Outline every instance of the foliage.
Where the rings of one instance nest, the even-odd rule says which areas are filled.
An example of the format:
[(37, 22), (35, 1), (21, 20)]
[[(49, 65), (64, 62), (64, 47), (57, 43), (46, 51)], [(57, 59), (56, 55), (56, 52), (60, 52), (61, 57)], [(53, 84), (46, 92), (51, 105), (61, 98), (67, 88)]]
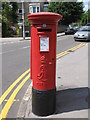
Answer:
[(83, 12), (82, 17), (80, 21), (80, 25), (86, 25), (88, 20), (88, 12), (85, 13), (84, 14)]
[(90, 8), (88, 11), (88, 23), (90, 23)]
[(88, 11), (83, 13), (81, 19), (76, 23), (79, 23), (79, 25), (87, 25), (85, 24), (90, 23), (90, 10), (88, 10)]
[(83, 12), (83, 3), (81, 2), (57, 2), (59, 3), (55, 2), (51, 2), (49, 6), (48, 5), (48, 10), (49, 12), (53, 12), (61, 14), (63, 18), (62, 19), (62, 23), (67, 25), (73, 22), (75, 22), (79, 19), (80, 19)]
[(12, 5), (12, 14), (11, 12), (12, 16), (12, 21), (13, 23), (17, 23), (18, 16), (16, 11), (17, 11), (18, 8), (17, 3), (13, 2), (9, 3)]
[(78, 21), (77, 23), (72, 23), (72, 26), (79, 26), (79, 25)]
[(16, 28), (18, 38), (19, 36), (19, 26), (17, 24)]
[(2, 16), (2, 35), (3, 37), (7, 36), (8, 38), (8, 21), (6, 17)]
[(7, 37), (11, 35), (11, 33), (14, 34), (12, 33), (16, 33), (14, 32), (9, 32), (9, 30), (14, 31), (10, 29), (12, 28), (11, 27), (15, 25), (17, 22), (18, 17), (16, 12), (17, 8), (17, 3), (12, 2), (14, 3), (10, 2), (12, 3), (6, 2), (2, 2), (2, 35), (3, 37)]
[(30, 26), (31, 24), (30, 20), (29, 22), (28, 19), (26, 19), (24, 23), (25, 26)]

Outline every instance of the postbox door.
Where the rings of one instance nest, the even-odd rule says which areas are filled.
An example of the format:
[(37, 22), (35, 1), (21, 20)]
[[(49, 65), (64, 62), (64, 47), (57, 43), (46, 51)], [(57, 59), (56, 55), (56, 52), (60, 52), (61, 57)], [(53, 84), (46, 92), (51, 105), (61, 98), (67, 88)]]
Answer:
[(40, 66), (39, 71), (40, 69), (38, 76), (38, 85), (39, 89), (51, 89), (55, 88), (55, 78), (56, 72), (55, 74), (56, 68), (56, 35), (54, 31), (55, 29), (56, 31), (56, 26), (54, 26), (50, 31), (50, 29), (43, 33), (44, 34), (39, 33), (39, 43), (40, 59)]

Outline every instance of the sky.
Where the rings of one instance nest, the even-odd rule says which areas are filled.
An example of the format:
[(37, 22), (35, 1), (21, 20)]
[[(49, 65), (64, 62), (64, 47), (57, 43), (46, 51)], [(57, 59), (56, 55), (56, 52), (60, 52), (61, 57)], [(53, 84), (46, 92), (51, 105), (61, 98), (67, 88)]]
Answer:
[(83, 2), (84, 6), (84, 11), (87, 11), (88, 9), (89, 8), (90, 8), (90, 7), (87, 7), (90, 5), (90, 0), (78, 0), (79, 2)]
[(87, 11), (88, 9), (88, 2), (85, 2), (83, 3), (85, 7), (84, 6), (84, 11)]

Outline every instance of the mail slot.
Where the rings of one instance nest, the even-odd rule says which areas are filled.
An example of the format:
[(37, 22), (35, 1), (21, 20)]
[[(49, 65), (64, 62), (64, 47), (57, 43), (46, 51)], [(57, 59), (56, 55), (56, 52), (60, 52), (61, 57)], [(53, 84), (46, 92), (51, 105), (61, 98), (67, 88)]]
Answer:
[(53, 30), (51, 29), (38, 29), (38, 32), (51, 32)]
[(30, 20), (32, 22), (31, 27), (31, 78), (33, 83), (32, 92), (32, 112), (37, 115), (44, 116), (46, 116), (54, 113), (55, 112), (56, 100), (56, 80), (55, 82), (56, 74), (56, 47), (57, 29), (57, 22), (62, 19), (62, 16), (59, 14), (47, 12), (39, 12), (41, 13), (37, 13), (29, 14), (28, 16), (28, 20)]

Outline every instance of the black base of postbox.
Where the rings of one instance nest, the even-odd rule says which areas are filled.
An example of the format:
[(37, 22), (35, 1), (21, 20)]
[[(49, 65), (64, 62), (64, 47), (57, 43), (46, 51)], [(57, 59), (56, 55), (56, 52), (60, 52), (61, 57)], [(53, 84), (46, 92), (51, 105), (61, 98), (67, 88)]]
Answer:
[(37, 90), (32, 87), (32, 112), (37, 115), (40, 116), (47, 116), (52, 114), (55, 113), (56, 105), (56, 89), (43, 91)]

